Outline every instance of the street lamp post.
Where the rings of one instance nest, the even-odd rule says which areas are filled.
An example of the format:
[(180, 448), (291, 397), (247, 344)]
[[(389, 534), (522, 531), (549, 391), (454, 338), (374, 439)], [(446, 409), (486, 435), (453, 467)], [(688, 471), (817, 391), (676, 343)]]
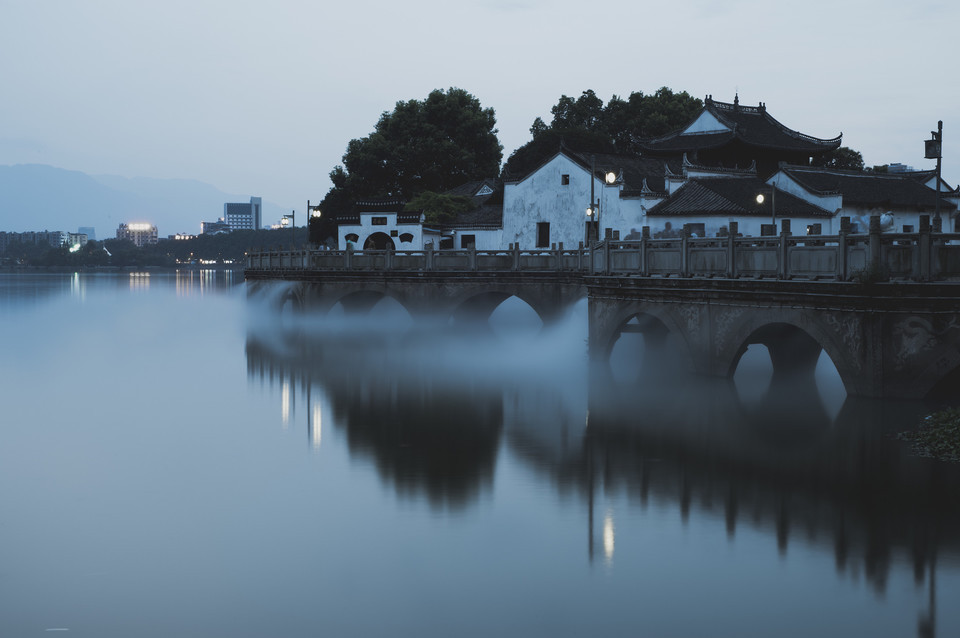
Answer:
[(312, 241), (315, 239), (317, 244), (320, 245), (323, 239), (317, 231), (316, 234), (311, 234), (311, 220), (320, 218), (322, 213), (319, 205), (311, 205), (309, 200), (307, 200), (306, 212), (308, 233), (308, 241)]
[(941, 174), (942, 152), (942, 135), (943, 123), (940, 119), (937, 131), (931, 131), (931, 139), (925, 141), (925, 159), (936, 159), (936, 183), (935, 224), (938, 228), (942, 223), (941, 221), (940, 202), (940, 188)]
[[(775, 200), (776, 186), (773, 184), (771, 184), (770, 198), (771, 200), (771, 215), (772, 225), (776, 228), (776, 217)], [(764, 193), (758, 193), (756, 196), (756, 202), (761, 205), (764, 203), (765, 199)]]
[[(586, 210), (588, 222), (592, 222), (596, 230), (597, 240), (600, 240), (600, 218), (601, 206), (600, 199), (595, 196), (595, 181), (596, 177), (595, 160), (595, 156), (591, 156), (591, 179), (590, 183), (591, 187), (590, 204)], [(604, 176), (604, 180), (607, 185), (612, 185), (616, 183), (617, 179), (617, 175), (612, 171), (607, 171)], [(588, 235), (588, 241), (590, 232)]]
[(286, 226), (289, 219), (290, 227), (291, 225), (292, 236), (291, 234), (292, 239), (291, 250), (295, 250), (295, 210), (291, 210), (291, 214), (287, 215), (286, 214), (282, 215), (281, 225)]

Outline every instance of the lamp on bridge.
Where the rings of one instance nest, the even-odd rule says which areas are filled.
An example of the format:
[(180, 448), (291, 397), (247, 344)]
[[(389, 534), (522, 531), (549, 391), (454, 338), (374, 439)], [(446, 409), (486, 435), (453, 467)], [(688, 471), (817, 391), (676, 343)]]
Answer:
[(291, 250), (295, 249), (295, 210), (292, 210), (291, 214), (287, 215), (287, 214), (282, 215), (281, 226), (285, 227), (289, 225), (291, 226), (292, 236), (292, 241)]
[(309, 200), (307, 200), (307, 208), (306, 208), (308, 220), (321, 217), (320, 205), (311, 205)]
[[(774, 234), (776, 234), (776, 218), (775, 199), (776, 187), (774, 184), (770, 184), (770, 188), (769, 193), (770, 197), (771, 215), (772, 224), (774, 227)], [(756, 201), (758, 205), (763, 205), (766, 200), (765, 192), (761, 192), (756, 195)]]
[(940, 203), (940, 188), (942, 153), (942, 132), (943, 124), (942, 120), (938, 122), (938, 127), (937, 131), (931, 131), (931, 139), (925, 141), (925, 159), (936, 159), (936, 178), (937, 182), (936, 191), (937, 191), (935, 209), (935, 226), (940, 226), (941, 222)]
[[(588, 229), (593, 228), (597, 239), (599, 240), (599, 227), (601, 206), (599, 198), (595, 197), (594, 186), (594, 181), (596, 176), (595, 163), (595, 157), (591, 158), (591, 185), (590, 204), (586, 210), (588, 224)], [(604, 181), (606, 185), (612, 185), (616, 183), (618, 179), (617, 174), (612, 171), (607, 171), (604, 175)], [(588, 243), (593, 233), (588, 230), (586, 239)]]

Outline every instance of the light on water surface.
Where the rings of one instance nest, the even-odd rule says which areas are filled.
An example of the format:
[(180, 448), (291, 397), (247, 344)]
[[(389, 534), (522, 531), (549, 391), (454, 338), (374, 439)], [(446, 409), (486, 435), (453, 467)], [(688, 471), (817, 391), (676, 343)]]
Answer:
[(814, 379), (780, 393), (770, 377), (744, 387), (739, 367), (733, 381), (715, 383), (637, 369), (670, 361), (616, 352), (623, 375), (587, 366), (586, 303), (577, 304), (565, 320), (545, 324), (516, 298), (492, 310), (487, 327), (415, 315), (394, 300), (340, 304), (328, 315), (282, 303), (294, 290), (289, 284), (248, 291), (237, 275), (151, 272), (148, 288), (130, 284), (147, 278), (76, 275), (0, 275), (0, 327), (10, 339), (0, 365), (4, 402), (0, 450), (0, 636), (26, 636), (64, 629), (72, 636), (693, 636), (899, 636), (960, 634), (960, 560), (960, 480), (956, 468), (912, 457), (889, 434), (912, 424), (925, 406), (846, 399), (821, 355)]

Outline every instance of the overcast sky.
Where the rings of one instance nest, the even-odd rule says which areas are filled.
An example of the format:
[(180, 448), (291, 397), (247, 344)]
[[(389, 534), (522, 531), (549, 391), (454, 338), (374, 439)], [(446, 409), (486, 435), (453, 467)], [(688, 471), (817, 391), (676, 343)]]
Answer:
[(843, 144), (861, 151), (867, 165), (900, 162), (925, 169), (934, 163), (923, 159), (923, 143), (940, 118), (944, 121), (944, 176), (953, 186), (960, 177), (960, 82), (957, 78), (960, 2), (811, 0), (792, 3), (746, 0), (643, 3), (635, 0), (610, 0), (600, 3), (529, 0), (434, 0), (322, 2), (211, 0), (0, 0), (0, 164), (40, 163), (97, 174), (198, 179), (231, 193), (255, 195), (301, 212), (307, 199), (320, 201), (330, 186), (327, 174), (340, 160), (349, 139), (369, 135), (380, 114), (400, 100), (423, 99), (433, 88), (461, 87), (495, 110), (505, 158), (527, 140), (535, 116), (550, 120), (550, 108), (563, 93), (574, 97), (591, 87), (603, 98), (666, 87), (730, 102), (738, 91), (742, 104), (766, 103), (769, 112), (787, 126), (824, 139), (843, 133)]

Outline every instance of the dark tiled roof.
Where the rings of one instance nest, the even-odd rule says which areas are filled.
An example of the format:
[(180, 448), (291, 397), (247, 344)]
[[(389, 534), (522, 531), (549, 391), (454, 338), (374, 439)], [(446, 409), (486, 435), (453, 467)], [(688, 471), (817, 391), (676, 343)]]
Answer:
[(648, 189), (657, 192), (665, 192), (665, 165), (675, 174), (680, 174), (682, 170), (681, 160), (673, 159), (666, 161), (661, 158), (648, 158), (630, 154), (588, 153), (579, 153), (566, 150), (565, 154), (589, 171), (592, 165), (595, 166), (597, 178), (602, 180), (608, 171), (614, 171), (622, 181), (622, 195), (638, 194), (643, 190), (645, 180)]
[(732, 104), (715, 101), (708, 97), (701, 112), (707, 112), (731, 129), (723, 132), (680, 135), (685, 128), (664, 136), (639, 141), (644, 150), (655, 152), (690, 152), (698, 150), (721, 147), (736, 139), (750, 146), (816, 154), (840, 147), (842, 134), (832, 139), (822, 139), (803, 134), (785, 126), (768, 114), (764, 104), (755, 107), (739, 105), (738, 99)]
[[(707, 215), (736, 216), (755, 216), (772, 217), (771, 199), (775, 199), (776, 214), (780, 216), (829, 217), (834, 213), (813, 205), (778, 188), (774, 198), (770, 197), (771, 186), (758, 178), (692, 178), (672, 195), (649, 210), (647, 215), (654, 216)], [(766, 198), (763, 204), (758, 204), (755, 197), (759, 193), (764, 193)]]
[[(445, 222), (439, 226), (446, 229), (459, 228), (498, 228), (502, 226), (503, 208), (503, 183), (498, 179), (489, 178), (481, 180), (472, 181), (445, 192), (446, 195), (460, 196), (472, 199), (473, 207), (457, 216), (455, 220)], [(481, 195), (476, 195), (487, 186), (491, 192)]]
[[(844, 206), (852, 205), (873, 208), (934, 209), (936, 205), (936, 193), (909, 174), (898, 174), (846, 171), (809, 167), (789, 167), (783, 167), (783, 172), (811, 192), (821, 194), (842, 193)], [(950, 210), (956, 209), (955, 205), (941, 197), (941, 209)]]
[(402, 210), (406, 203), (404, 200), (395, 198), (369, 198), (356, 201), (356, 207), (359, 212), (396, 212)]

